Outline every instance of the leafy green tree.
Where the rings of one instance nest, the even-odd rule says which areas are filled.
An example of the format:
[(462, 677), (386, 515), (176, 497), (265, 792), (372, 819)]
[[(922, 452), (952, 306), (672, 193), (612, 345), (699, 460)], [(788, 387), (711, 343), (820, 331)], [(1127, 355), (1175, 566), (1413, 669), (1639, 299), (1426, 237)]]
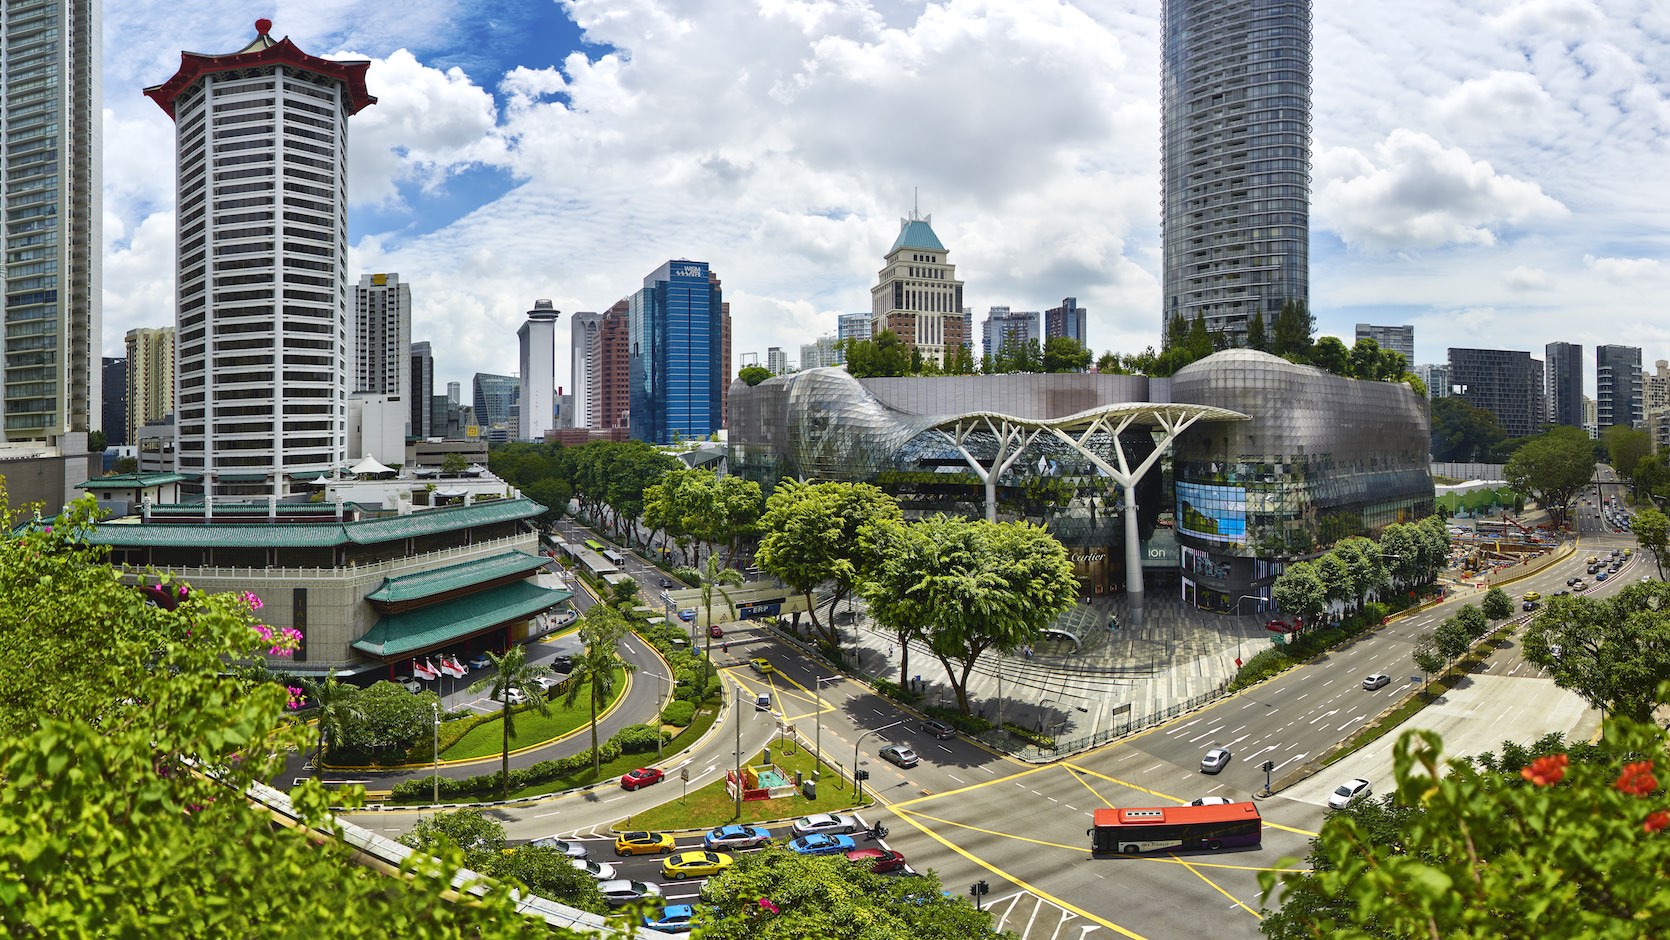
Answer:
[(1596, 462), (1592, 443), (1582, 430), (1565, 426), (1557, 426), (1529, 441), (1513, 453), (1503, 470), (1507, 482), (1518, 492), (1534, 494), (1539, 504), (1545, 508), (1557, 525), (1564, 524), (1568, 502), (1593, 478)]
[(1269, 339), (1267, 335), (1266, 324), (1262, 311), (1255, 310), (1248, 321), (1247, 330), (1247, 348), (1259, 351), (1268, 351)]
[(872, 611), (880, 622), (897, 624), (906, 616), (918, 616), (932, 653), (939, 659), (957, 696), (960, 711), (967, 716), (971, 711), (967, 691), (968, 676), (979, 657), (993, 648), (1008, 653), (1033, 640), (1077, 599), (1079, 589), (1065, 548), (1043, 528), (1025, 523), (996, 523), (937, 514), (915, 523), (874, 528), (876, 562), (863, 588)]
[[(1381, 349), (1377, 341), (1366, 337), (1357, 339), (1349, 351), (1347, 374), (1355, 379), (1374, 381), (1382, 379)], [(1396, 374), (1401, 374), (1403, 370), (1399, 369)]]
[(318, 738), (315, 766), (323, 766), (326, 760), (328, 745), (341, 737), (344, 727), (361, 716), (355, 701), (359, 690), (355, 687), (337, 681), (333, 669), (323, 680), (303, 679), (302, 684), (308, 704), (314, 709)]
[(1670, 494), (1670, 466), (1667, 466), (1664, 454), (1647, 454), (1636, 461), (1631, 478), (1638, 492), (1644, 495), (1661, 498)]
[(600, 772), (600, 749), (597, 724), (599, 711), (607, 704), (620, 677), (636, 670), (635, 665), (623, 659), (618, 646), (628, 631), (628, 624), (618, 610), (603, 604), (594, 604), (581, 615), (581, 631), (585, 644), (581, 655), (574, 660), (565, 697), (565, 704), (571, 707), (577, 700), (582, 688), (589, 690), (589, 721), (594, 774)]
[(630, 609), (638, 604), (641, 587), (635, 579), (621, 579), (610, 583), (610, 604), (617, 609)]
[(1174, 311), (1168, 320), (1163, 347), (1168, 350), (1180, 346), (1186, 345), (1189, 337), (1190, 325), (1180, 312)]
[(137, 472), (138, 466), (137, 459), (132, 457), (121, 457), (116, 460), (113, 466), (113, 471), (117, 474), (129, 474)]
[(1639, 460), (1652, 451), (1652, 442), (1649, 432), (1624, 425), (1613, 425), (1602, 431), (1602, 440), (1612, 467), (1623, 480), (1631, 478)]
[(456, 476), (465, 472), (469, 465), (467, 460), (461, 453), (448, 453), (442, 458), (441, 469), (443, 474)]
[(508, 848), (503, 826), (480, 809), (467, 808), (421, 817), (413, 829), (399, 838), (401, 843), (432, 855), (459, 853), (466, 868), (511, 883), (544, 897), (597, 913), (605, 912), (606, 907), (594, 879), (574, 866), (565, 855), (551, 847), (527, 845)]
[(1332, 551), (1344, 560), (1350, 572), (1353, 592), (1354, 608), (1361, 610), (1370, 594), (1377, 594), (1389, 585), (1389, 577), (1382, 559), (1380, 546), (1366, 537), (1357, 536), (1343, 540), (1336, 544)]
[(1448, 662), (1439, 650), (1433, 635), (1429, 633), (1422, 636), (1415, 645), (1412, 652), (1412, 657), (1415, 664), (1428, 678), (1442, 671)]
[(1491, 620), (1500, 620), (1511, 616), (1514, 612), (1514, 605), (1508, 594), (1499, 587), (1492, 587), (1485, 596), (1482, 603), (1482, 615)]
[(1321, 579), (1326, 597), (1329, 602), (1345, 605), (1355, 597), (1356, 590), (1351, 571), (1344, 558), (1336, 552), (1328, 552), (1314, 562), (1316, 574)]
[(826, 625), (818, 617), (814, 594), (823, 583), (833, 581), (835, 586), (830, 605), (831, 614), (849, 596), (874, 557), (869, 528), (903, 519), (896, 501), (876, 487), (866, 484), (834, 482), (806, 483), (784, 480), (772, 491), (758, 527), (762, 533), (756, 553), (756, 564), (805, 598), (813, 626), (831, 647), (839, 647), (839, 636), (832, 622)]
[(1287, 300), (1283, 304), (1272, 325), (1272, 353), (1298, 361), (1304, 361), (1312, 346), (1312, 337), (1315, 331), (1315, 320), (1303, 302)]
[(1334, 375), (1347, 375), (1350, 368), (1350, 352), (1339, 338), (1331, 336), (1323, 336), (1316, 340), (1308, 355), (1311, 363)]
[(912, 364), (911, 351), (892, 330), (884, 330), (872, 339), (864, 340), (844, 340), (844, 355), (848, 371), (857, 378), (874, 377), (903, 376), (910, 372)]
[(353, 694), (353, 711), (343, 716), (342, 723), (332, 730), (340, 736), (340, 740), (332, 742), (350, 748), (373, 752), (408, 749), (430, 734), (435, 706), (440, 702), (435, 693), (427, 691), (414, 695), (401, 686), (389, 681), (380, 681)]
[(737, 379), (752, 387), (772, 377), (771, 370), (758, 365), (749, 365), (741, 368), (737, 374)]
[(1523, 646), (1527, 660), (1548, 669), (1559, 687), (1571, 690), (1600, 711), (1640, 722), (1650, 721), (1655, 708), (1664, 702), (1661, 683), (1670, 681), (1670, 585), (1659, 581), (1634, 584), (1605, 600), (1577, 595), (1551, 598), (1524, 636)]
[(1431, 423), (1432, 427), (1432, 456), (1435, 461), (1449, 461), (1464, 462), (1481, 459), (1506, 437), (1494, 413), (1472, 406), (1461, 397), (1443, 397), (1432, 401)]
[(1553, 937), (1633, 938), (1670, 935), (1670, 911), (1662, 881), (1670, 864), (1670, 842), (1661, 831), (1670, 820), (1647, 755), (1664, 753), (1663, 734), (1650, 726), (1622, 725), (1605, 733), (1620, 744), (1593, 761), (1566, 754), (1544, 754), (1517, 772), (1485, 769), (1465, 759), (1444, 760), (1440, 736), (1428, 731), (1405, 732), (1394, 749), (1395, 793), (1328, 815), (1304, 865), (1285, 864), (1260, 874), (1266, 906), (1274, 908), (1260, 926), (1267, 937), (1289, 940), (1319, 937), (1487, 937), (1520, 940)]
[(531, 702), (540, 715), (549, 715), (549, 703), (544, 691), (536, 681), (539, 677), (550, 674), (548, 668), (527, 662), (525, 646), (517, 644), (503, 654), (489, 651), (485, 654), (494, 670), (493, 674), (470, 685), (472, 691), (490, 690), (490, 697), (499, 702), (502, 722), (501, 799), (508, 799), (510, 782), (508, 762), (511, 738), (514, 734), (515, 705), (513, 701), (515, 691)]
[(1635, 513), (1632, 520), (1632, 530), (1641, 548), (1652, 554), (1660, 581), (1664, 579), (1663, 566), (1665, 559), (1670, 553), (1670, 520), (1659, 509), (1648, 507)]
[(1442, 621), (1432, 635), (1439, 651), (1447, 662), (1454, 662), (1467, 652), (1471, 642), (1468, 629), (1461, 620), (1453, 616)]
[(1316, 623), (1327, 606), (1327, 590), (1318, 573), (1317, 566), (1308, 562), (1299, 562), (1289, 566), (1272, 584), (1272, 596), (1280, 610), (1302, 617), (1306, 624)]
[[(715, 592), (719, 593), (728, 608), (733, 606), (729, 592), (724, 589), (728, 586), (737, 586), (745, 583), (742, 574), (734, 569), (721, 566), (717, 555), (709, 553), (703, 568), (683, 567), (675, 570), (675, 574), (683, 581), (698, 585), (701, 590), (701, 600), (705, 615), (704, 623), (710, 627), (714, 624), (712, 602)], [(706, 660), (711, 669), (712, 631), (708, 628), (705, 643)]]
[(1104, 353), (1096, 360), (1096, 371), (1100, 374), (1123, 374), (1124, 366), (1119, 356), (1109, 351)]
[(106, 432), (98, 430), (88, 432), (87, 447), (87, 452), (91, 454), (99, 454), (108, 448), (108, 441)]
[(436, 855), (450, 845), (462, 852), (465, 864), (475, 870), (483, 870), (493, 858), (503, 853), (506, 847), (506, 835), (503, 826), (495, 820), (488, 818), (483, 810), (476, 808), (464, 808), (420, 817), (413, 829), (400, 837), (398, 841), (407, 846)]
[(947, 375), (970, 375), (978, 372), (970, 346), (962, 344), (957, 344), (951, 349), (947, 350), (943, 371)]
[(1422, 583), (1423, 568), (1420, 550), (1417, 544), (1417, 533), (1410, 527), (1395, 523), (1382, 530), (1380, 542), (1380, 552), (1387, 565), (1388, 574), (1393, 586), (1403, 589)]
[(1089, 369), (1092, 353), (1077, 340), (1066, 336), (1049, 337), (1044, 346), (1042, 358), (1043, 371), (1049, 373), (1083, 372)]
[[(1489, 618), (1487, 613), (1476, 605), (1470, 603), (1464, 605), (1453, 615), (1455, 620), (1460, 623), (1467, 635), (1470, 643), (1482, 639), (1489, 630)], [(1508, 601), (1507, 606), (1510, 615), (1513, 609), (1511, 601)], [(1485, 602), (1489, 602), (1488, 595)]]

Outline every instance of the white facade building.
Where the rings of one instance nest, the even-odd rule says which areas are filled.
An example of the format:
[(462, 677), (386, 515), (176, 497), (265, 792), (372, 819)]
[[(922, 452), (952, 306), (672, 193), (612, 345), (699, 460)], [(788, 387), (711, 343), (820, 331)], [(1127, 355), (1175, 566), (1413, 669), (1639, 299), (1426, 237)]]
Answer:
[(888, 253), (872, 293), (872, 331), (875, 336), (889, 329), (908, 347), (920, 351), (923, 360), (943, 364), (946, 350), (965, 343), (965, 321), (963, 315), (963, 283), (955, 278), (955, 266), (948, 261), (948, 253), (931, 226), (931, 215), (918, 218), (914, 210), (909, 218), (901, 219), (900, 231)]
[(350, 338), (346, 261), (346, 149), (349, 117), (375, 101), (364, 86), (368, 61), (328, 61), (303, 53), (288, 38), (274, 41), (265, 19), (256, 22), (257, 37), (243, 50), (223, 56), (184, 52), (176, 75), (145, 92), (175, 121), (177, 156), (177, 470), (186, 476), (182, 495), (225, 497), (287, 496), (296, 484), (340, 467), (346, 460)]
[(517, 438), (526, 441), (543, 441), (546, 433), (556, 427), (555, 336), (559, 313), (548, 299), (535, 300), (534, 309), (527, 312), (527, 319), (518, 331), (520, 355), (520, 378), (521, 386)]
[(600, 427), (599, 360), (601, 355), (600, 332), (603, 315), (596, 312), (578, 312), (571, 317), (571, 385), (569, 392), (572, 397), (572, 427), (590, 428)]
[(354, 382), (352, 391), (385, 395), (404, 401), (410, 391), (411, 319), (411, 297), (409, 284), (402, 282), (396, 273), (362, 274), (354, 293)]

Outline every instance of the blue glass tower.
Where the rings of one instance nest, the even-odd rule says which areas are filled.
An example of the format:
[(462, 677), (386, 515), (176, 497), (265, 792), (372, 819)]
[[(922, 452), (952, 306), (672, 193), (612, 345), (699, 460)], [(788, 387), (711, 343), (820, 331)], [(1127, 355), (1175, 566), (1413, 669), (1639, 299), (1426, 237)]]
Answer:
[(632, 439), (664, 444), (676, 440), (705, 439), (722, 426), (724, 351), (722, 292), (720, 282), (705, 262), (671, 260), (645, 278), (643, 289), (632, 296), (629, 315), (630, 421)]

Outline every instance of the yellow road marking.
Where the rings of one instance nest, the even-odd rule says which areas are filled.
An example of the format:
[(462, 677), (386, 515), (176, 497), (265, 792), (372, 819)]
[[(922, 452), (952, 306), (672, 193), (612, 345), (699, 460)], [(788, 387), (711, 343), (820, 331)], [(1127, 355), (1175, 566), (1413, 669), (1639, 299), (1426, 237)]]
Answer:
[(1063, 766), (1081, 773), (1098, 778), (1117, 785), (1181, 804), (1186, 804), (1187, 800), (1134, 784), (1081, 766), (1075, 762), (1065, 762)]
[(1252, 909), (1197, 870), (1196, 866), (1172, 856), (1173, 860), (1177, 861), (1206, 883), (1218, 891), (1238, 906), (1245, 910), (1256, 918), (1262, 920), (1262, 915)]
[[(1115, 804), (1099, 793), (1086, 781), (1075, 772), (1073, 778), (1079, 782), (1109, 808), (1114, 808)], [(1071, 772), (1077, 771), (1078, 768), (1068, 764), (1067, 769)]]
[(1308, 836), (1313, 838), (1317, 837), (1319, 833), (1278, 824), (1266, 819), (1262, 821), (1265, 826), (1297, 834)]
[(897, 803), (891, 803), (887, 805), (897, 808), (907, 807), (922, 802), (939, 799), (992, 786), (996, 784), (1012, 781), (1045, 770), (1052, 769), (1052, 765), (1034, 765), (1027, 769), (1005, 777), (999, 777), (992, 780)]

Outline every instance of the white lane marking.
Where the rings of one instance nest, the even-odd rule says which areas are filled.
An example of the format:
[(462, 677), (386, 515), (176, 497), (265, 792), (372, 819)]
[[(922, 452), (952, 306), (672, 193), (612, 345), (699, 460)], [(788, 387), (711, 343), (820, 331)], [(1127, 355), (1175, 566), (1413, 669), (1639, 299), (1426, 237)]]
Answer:
[(1339, 709), (1334, 709), (1312, 719), (1309, 724), (1314, 725), (1321, 721), (1338, 713)]
[(1231, 741), (1225, 746), (1228, 747), (1232, 747), (1251, 735), (1242, 735), (1242, 736)]
[(1272, 772), (1281, 770), (1282, 768), (1295, 761), (1301, 760), (1308, 756), (1306, 753), (1300, 753), (1292, 756), (1277, 765)]
[(960, 785), (964, 784), (963, 780), (955, 776), (956, 775), (947, 774), (948, 777)]

